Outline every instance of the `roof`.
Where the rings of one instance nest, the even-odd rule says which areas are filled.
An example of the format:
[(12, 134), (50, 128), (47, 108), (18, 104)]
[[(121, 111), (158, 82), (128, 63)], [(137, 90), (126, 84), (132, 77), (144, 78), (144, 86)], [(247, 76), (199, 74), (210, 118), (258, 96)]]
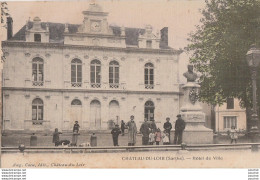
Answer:
[[(59, 23), (54, 23), (50, 22), (49, 25), (49, 32), (50, 34), (49, 39), (51, 43), (64, 43), (64, 36), (65, 24)], [(131, 46), (137, 46), (138, 44), (138, 38), (139, 34), (144, 34), (145, 30), (144, 29), (136, 28), (132, 28), (126, 27), (125, 30), (126, 41), (126, 45)], [(26, 25), (25, 25), (8, 41), (25, 41), (26, 39), (25, 40)], [(78, 24), (68, 24), (68, 29), (69, 33), (74, 33), (78, 32), (78, 28), (81, 26)], [(117, 26), (110, 26), (112, 29), (114, 35), (116, 36), (120, 36), (121, 34), (121, 28)], [(162, 49), (173, 49), (168, 46), (161, 45), (164, 43), (160, 43), (160, 47)], [(41, 22), (41, 27), (46, 30), (46, 22)], [(28, 24), (28, 29), (31, 29), (34, 23), (30, 21)]]

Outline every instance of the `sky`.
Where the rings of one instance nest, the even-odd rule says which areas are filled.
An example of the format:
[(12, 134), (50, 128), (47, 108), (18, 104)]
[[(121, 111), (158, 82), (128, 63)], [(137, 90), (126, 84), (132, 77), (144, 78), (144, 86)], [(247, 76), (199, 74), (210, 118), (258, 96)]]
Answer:
[[(105, 12), (109, 12), (108, 20), (109, 24), (128, 27), (144, 28), (148, 24), (153, 26), (154, 33), (164, 27), (169, 27), (169, 45), (176, 49), (183, 49), (188, 43), (187, 39), (190, 32), (195, 31), (195, 25), (198, 25), (201, 17), (199, 10), (204, 8), (204, 0), (105, 0), (96, 0), (96, 3), (102, 6)], [(14, 34), (25, 24), (28, 19), (32, 19), (36, 16), (40, 17), (43, 22), (54, 22), (76, 24), (81, 24), (83, 20), (83, 16), (82, 11), (87, 10), (89, 4), (95, 0), (89, 0), (87, 1), (59, 1), (29, 2), (31, 1), (23, 2), (8, 2), (8, 6), (9, 12), (13, 19), (13, 30)], [(180, 57), (180, 69), (186, 71), (186, 67), (188, 63), (188, 57), (184, 52)], [(2, 31), (1, 38), (6, 37), (5, 31)], [(184, 79), (180, 76), (181, 81)]]

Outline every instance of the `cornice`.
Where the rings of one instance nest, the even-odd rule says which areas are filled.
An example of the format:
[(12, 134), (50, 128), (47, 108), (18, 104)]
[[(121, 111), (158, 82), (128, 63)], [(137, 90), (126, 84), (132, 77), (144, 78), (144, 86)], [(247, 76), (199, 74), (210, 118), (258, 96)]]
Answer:
[(60, 89), (42, 88), (34, 88), (16, 87), (2, 87), (3, 92), (4, 91), (8, 90), (9, 91), (23, 91), (27, 92), (27, 93), (31, 91), (32, 92), (68, 92), (75, 93), (73, 92), (91, 93), (108, 93), (127, 94), (146, 94), (163, 95), (182, 95), (182, 93), (180, 92), (172, 91), (174, 92), (168, 91), (142, 91), (124, 90), (106, 90), (88, 89)]
[(69, 45), (61, 43), (42, 43), (44, 42), (39, 43), (35, 42), (15, 41), (2, 41), (2, 47), (9, 47), (36, 48), (46, 48), (63, 49), (61, 50), (68, 49), (88, 50), (99, 50), (103, 51), (105, 50), (112, 51), (116, 51), (128, 53), (136, 52), (143, 53), (165, 54), (172, 55), (178, 55), (182, 53), (182, 51), (181, 50), (169, 49), (157, 49), (141, 48), (129, 47), (125, 48), (115, 47), (95, 46), (72, 45)]

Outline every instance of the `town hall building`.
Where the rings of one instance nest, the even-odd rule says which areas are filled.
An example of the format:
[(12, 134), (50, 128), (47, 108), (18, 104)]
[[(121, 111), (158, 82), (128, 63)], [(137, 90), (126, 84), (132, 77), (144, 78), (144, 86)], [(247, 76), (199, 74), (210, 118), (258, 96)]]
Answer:
[(121, 120), (128, 121), (131, 115), (135, 116), (138, 129), (146, 117), (148, 121), (155, 120), (158, 127), (162, 127), (166, 117), (170, 117), (172, 122), (176, 120), (176, 115), (180, 112), (180, 108), (179, 66), (179, 56), (181, 52), (168, 46), (168, 28), (164, 27), (159, 31), (155, 32), (150, 24), (142, 28), (133, 28), (110, 26), (107, 20), (109, 14), (103, 11), (102, 7), (94, 3), (83, 13), (83, 24), (69, 24), (42, 22), (39, 16), (29, 21), (13, 36), (12, 31), (13, 22), (12, 18), (8, 18), (8, 40), (1, 42), (5, 59), (3, 70), (3, 130), (26, 131), (38, 131), (53, 130), (57, 128), (62, 131), (71, 131), (75, 121), (79, 122), (80, 130), (108, 130), (112, 123), (120, 123)]

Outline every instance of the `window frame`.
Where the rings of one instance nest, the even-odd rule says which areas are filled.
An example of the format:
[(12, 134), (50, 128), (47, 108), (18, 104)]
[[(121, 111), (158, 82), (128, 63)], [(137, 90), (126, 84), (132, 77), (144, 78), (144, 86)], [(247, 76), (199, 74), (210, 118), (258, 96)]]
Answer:
[[(33, 99), (32, 104), (32, 124), (35, 125), (42, 125), (44, 119), (44, 101), (43, 103), (42, 99), (38, 98), (34, 98), (36, 99)], [(34, 109), (36, 109), (35, 111), (34, 113)], [(35, 115), (35, 119), (34, 117)], [(40, 122), (41, 120), (42, 122)]]
[[(82, 71), (83, 67), (82, 66), (82, 61), (80, 59), (76, 58), (74, 58), (71, 62), (71, 86), (74, 87), (81, 87), (82, 85), (82, 76), (83, 78), (82, 73), (83, 75)], [(79, 73), (80, 71), (80, 75)]]
[(237, 120), (237, 116), (223, 116), (223, 128), (226, 129), (231, 129), (232, 126), (235, 126), (235, 129), (237, 129), (238, 121)]
[[(90, 66), (90, 79), (91, 87), (94, 88), (100, 88), (101, 86), (101, 62), (99, 60), (95, 59), (91, 61)], [(94, 67), (94, 71), (92, 70)]]
[(144, 73), (144, 81), (145, 89), (154, 89), (154, 67), (153, 63), (149, 63), (151, 62), (145, 64)]
[(34, 42), (41, 42), (41, 34), (37, 33), (35, 33), (34, 36)]
[[(150, 121), (154, 120), (155, 106), (153, 101), (149, 100), (145, 102), (144, 107), (144, 118), (145, 118), (149, 121)], [(152, 117), (150, 116), (149, 118), (149, 114), (152, 112), (153, 116)]]
[(120, 74), (119, 75), (120, 71), (120, 70), (119, 66), (120, 67), (118, 62), (114, 60), (113, 62), (112, 60), (109, 64), (109, 84), (110, 88), (119, 88)]
[(44, 61), (43, 59), (39, 57), (36, 57), (32, 59), (32, 85), (35, 86), (43, 86), (44, 84)]

